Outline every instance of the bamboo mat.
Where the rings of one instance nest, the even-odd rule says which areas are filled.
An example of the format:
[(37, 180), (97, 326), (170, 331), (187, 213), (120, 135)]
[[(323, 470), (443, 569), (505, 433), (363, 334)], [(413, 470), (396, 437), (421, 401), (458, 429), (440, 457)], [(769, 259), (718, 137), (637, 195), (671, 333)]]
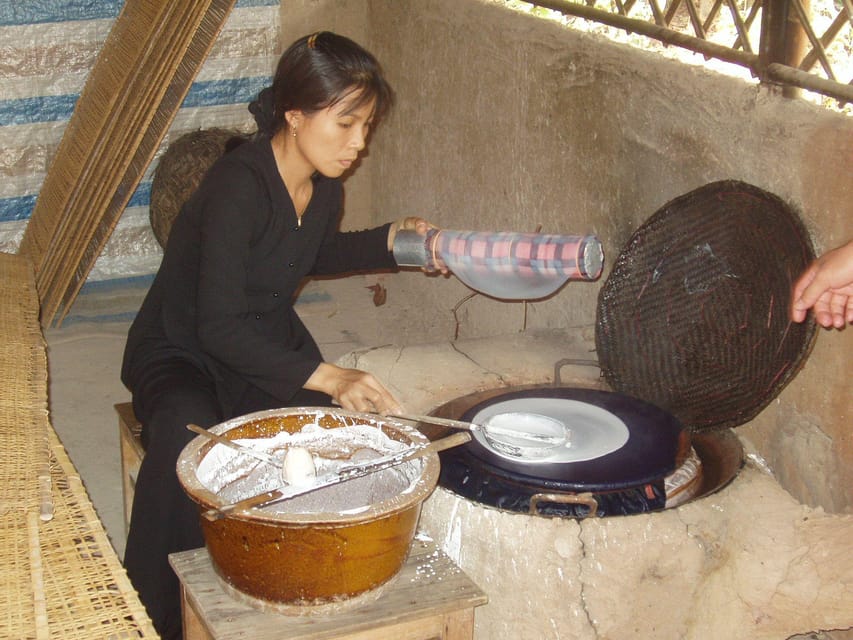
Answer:
[(185, 0), (177, 3), (160, 0), (127, 0), (113, 27), (86, 82), (49, 169), (18, 251), (33, 261), (42, 314), (41, 323), (45, 326), (63, 319), (107, 241), (157, 149), (236, 0)]
[(0, 369), (2, 376), (0, 395), (0, 567), (0, 637), (22, 639), (153, 638), (157, 636), (112, 547), (76, 471), (49, 422), (47, 388), (47, 355), (38, 315), (39, 304), (32, 265), (24, 257), (0, 253)]

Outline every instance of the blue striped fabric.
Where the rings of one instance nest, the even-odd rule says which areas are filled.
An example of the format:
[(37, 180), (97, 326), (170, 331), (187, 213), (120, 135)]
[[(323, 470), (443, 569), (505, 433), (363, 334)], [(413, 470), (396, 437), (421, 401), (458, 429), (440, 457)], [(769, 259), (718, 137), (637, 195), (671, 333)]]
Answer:
[[(38, 96), (30, 98), (7, 100), (0, 100), (0, 127), (70, 119), (78, 98), (79, 94), (54, 96)], [(270, 82), (270, 76), (263, 76), (194, 82), (182, 105), (182, 108), (198, 107), (249, 102)]]
[(73, 95), (47, 96), (37, 96), (28, 98), (7, 100), (0, 100), (0, 126), (8, 126), (69, 119), (80, 94)]
[(37, 197), (34, 193), (30, 195), (19, 196), (0, 199), (0, 222), (24, 220), (29, 218), (34, 206)]
[[(0, 4), (0, 27), (100, 19), (115, 19), (124, 4), (123, 0), (20, 0), (14, 1), (8, 0)], [(238, 0), (235, 8), (274, 6), (279, 6), (278, 0)]]
[(16, 26), (34, 24), (115, 18), (124, 4), (123, 0), (65, 0), (61, 1), (51, 0), (11, 0), (0, 4), (0, 26)]
[[(0, 47), (12, 53), (0, 68), (0, 145), (4, 152), (0, 157), (0, 252), (15, 252), (31, 213), (50, 161), (78, 99), (88, 72), (111, 26), (124, 4), (123, 0), (0, 0)], [(190, 130), (209, 127), (252, 129), (252, 119), (245, 106), (269, 83), (279, 52), (278, 46), (280, 0), (238, 0), (207, 60), (191, 87), (160, 150), (140, 183), (114, 233), (114, 237), (126, 229), (138, 245), (139, 230), (148, 225), (151, 179), (157, 160), (169, 142)], [(149, 251), (160, 250), (151, 234)]]

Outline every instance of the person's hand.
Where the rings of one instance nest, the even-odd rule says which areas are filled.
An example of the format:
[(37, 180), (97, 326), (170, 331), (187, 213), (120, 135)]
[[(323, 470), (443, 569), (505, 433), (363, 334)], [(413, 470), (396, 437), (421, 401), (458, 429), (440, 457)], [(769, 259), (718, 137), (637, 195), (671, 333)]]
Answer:
[(362, 412), (377, 413), (385, 415), (402, 412), (402, 408), (397, 401), (385, 387), (371, 374), (361, 370), (344, 368), (327, 363), (321, 363), (305, 384), (305, 388), (326, 393), (338, 404), (345, 409)]
[[(388, 250), (392, 251), (397, 232), (400, 230), (413, 230), (422, 235), (426, 235), (430, 229), (440, 229), (437, 226), (422, 218), (415, 216), (409, 216), (396, 221), (391, 224), (388, 235)], [(445, 264), (439, 257), (435, 256), (435, 265), (431, 268), (424, 267), (422, 270), (426, 272), (438, 271), (443, 274), (447, 274), (448, 270)]]
[(843, 328), (847, 322), (853, 323), (853, 240), (827, 253), (812, 263), (794, 284), (792, 297), (791, 318), (796, 322), (801, 322), (805, 319), (807, 310), (813, 307), (816, 322), (825, 327)]

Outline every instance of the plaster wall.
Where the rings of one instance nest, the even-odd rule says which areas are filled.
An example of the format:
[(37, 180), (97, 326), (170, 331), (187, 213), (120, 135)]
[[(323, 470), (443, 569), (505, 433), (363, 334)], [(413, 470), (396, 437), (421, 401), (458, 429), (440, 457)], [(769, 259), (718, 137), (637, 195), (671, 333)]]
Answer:
[[(853, 119), (808, 104), (783, 98), (777, 92), (511, 11), (487, 0), (389, 0), (306, 2), (282, 5), (282, 29), (348, 28), (378, 56), (397, 93), (397, 107), (374, 135), (366, 161), (351, 182), (358, 187), (358, 207), (349, 197), (344, 227), (378, 223), (404, 215), (420, 214), (444, 228), (597, 234), (604, 244), (608, 263), (598, 283), (570, 283), (546, 302), (508, 303), (474, 295), (454, 278), (428, 278), (416, 272), (329, 283), (331, 291), (379, 282), (388, 289), (388, 303), (376, 309), (358, 308), (377, 317), (373, 344), (404, 344), (555, 328), (587, 328), (594, 324), (597, 294), (614, 260), (632, 232), (668, 200), (716, 179), (741, 179), (774, 193), (793, 205), (811, 231), (818, 253), (853, 237)], [(801, 502), (837, 512), (853, 512), (853, 399), (849, 379), (853, 332), (822, 332), (804, 369), (773, 403), (738, 433), (751, 441), (784, 486)]]

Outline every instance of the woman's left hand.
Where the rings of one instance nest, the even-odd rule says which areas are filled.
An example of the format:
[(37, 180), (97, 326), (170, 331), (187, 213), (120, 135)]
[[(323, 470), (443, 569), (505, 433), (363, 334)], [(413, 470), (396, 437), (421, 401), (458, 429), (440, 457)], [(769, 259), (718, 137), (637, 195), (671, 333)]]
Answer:
[(399, 403), (389, 391), (371, 374), (362, 370), (345, 368), (328, 363), (321, 363), (305, 383), (304, 388), (323, 392), (330, 396), (337, 404), (346, 409), (362, 412), (379, 413), (385, 415), (389, 413), (400, 413), (402, 409)]

